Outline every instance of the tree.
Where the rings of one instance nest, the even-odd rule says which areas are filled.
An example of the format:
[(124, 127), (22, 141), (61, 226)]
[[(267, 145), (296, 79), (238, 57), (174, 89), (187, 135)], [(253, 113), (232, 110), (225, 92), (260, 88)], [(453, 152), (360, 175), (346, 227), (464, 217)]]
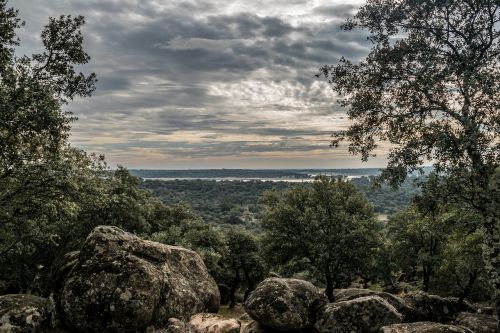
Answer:
[(378, 248), (380, 226), (374, 216), (373, 209), (365, 196), (358, 191), (354, 185), (349, 182), (323, 177), (315, 180), (312, 186), (294, 188), (281, 193), (275, 192), (270, 192), (263, 198), (263, 202), (266, 206), (262, 222), (262, 226), (264, 233), (263, 242), (267, 260), (274, 265), (281, 264), (296, 263), (309, 270), (314, 274), (321, 276), (326, 286), (326, 295), (333, 301), (333, 289), (347, 285), (363, 272), (371, 262), (370, 258)]
[(420, 269), (422, 273), (422, 290), (429, 291), (431, 279), (435, 274), (440, 264), (442, 257), (442, 249), (446, 240), (447, 227), (446, 222), (441, 216), (426, 216), (419, 212), (413, 207), (404, 211), (401, 211), (395, 214), (389, 219), (387, 227), (388, 232), (388, 236), (391, 240), (393, 255), (393, 259), (399, 268), (404, 274), (407, 280), (412, 280), (416, 275)]
[(265, 271), (264, 266), (260, 257), (259, 248), (255, 237), (244, 231), (232, 227), (225, 235), (227, 248), (228, 253), (224, 259), (225, 263), (225, 268), (229, 285), (229, 298), (230, 302), (229, 307), (233, 308), (236, 304), (235, 292), (244, 285), (245, 289), (244, 301), (248, 297), (251, 291), (255, 288), (258, 283), (264, 279)]
[(70, 125), (76, 118), (62, 108), (74, 98), (90, 96), (96, 81), (95, 74), (84, 75), (76, 70), (76, 66), (87, 63), (90, 58), (82, 48), (83, 38), (81, 28), (84, 23), (83, 17), (62, 16), (58, 18), (51, 18), (40, 35), (45, 51), (31, 56), (15, 56), (15, 48), (20, 42), (15, 33), (22, 24), (15, 9), (8, 8), (5, 0), (0, 0), (0, 267), (0, 280), (7, 283), (7, 292), (35, 292), (46, 295), (50, 290), (50, 272), (52, 261), (59, 256), (78, 247), (94, 226), (101, 224), (112, 224), (137, 233), (154, 232), (158, 224), (155, 220), (167, 208), (158, 201), (152, 198), (150, 192), (137, 188), (141, 180), (132, 176), (123, 168), (113, 171), (109, 170), (102, 156), (86, 153), (68, 144)]
[(458, 229), (453, 232), (448, 238), (443, 250), (441, 264), (437, 273), (438, 283), (445, 290), (459, 297), (459, 301), (462, 302), (476, 291), (475, 298), (483, 301), (488, 299), (491, 291), (485, 279), (485, 267), (482, 255), (482, 245), (484, 242), (482, 233), (478, 231), (468, 234), (463, 231)]
[(343, 58), (337, 66), (324, 66), (320, 71), (330, 82), (334, 91), (343, 97), (341, 103), (348, 108), (348, 114), (353, 123), (348, 130), (337, 133), (332, 143), (337, 146), (344, 138), (350, 141), (349, 150), (366, 160), (371, 156), (379, 141), (391, 142), (388, 164), (382, 175), (382, 179), (388, 179), (394, 184), (400, 183), (410, 171), (417, 170), (427, 161), (432, 161), (436, 171), (449, 176), (454, 186), (451, 195), (480, 212), (484, 217), (482, 225), (490, 270), (490, 277), (495, 286), (497, 311), (500, 317), (500, 277), (499, 208), (491, 191), (491, 178), (499, 165), (500, 101), (500, 4), (498, 0), (369, 0), (344, 27), (348, 30), (359, 28), (368, 30), (373, 47), (368, 56), (356, 65)]

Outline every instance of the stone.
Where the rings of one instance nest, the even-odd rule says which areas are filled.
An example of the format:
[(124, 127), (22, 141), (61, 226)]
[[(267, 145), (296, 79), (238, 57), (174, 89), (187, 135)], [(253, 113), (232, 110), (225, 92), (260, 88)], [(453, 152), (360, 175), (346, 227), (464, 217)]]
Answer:
[(242, 314), (239, 318), (240, 321), (251, 321), (252, 319), (248, 313), (243, 313), (245, 314)]
[(498, 320), (495, 316), (473, 313), (461, 312), (463, 313), (459, 313), (454, 324), (466, 327), (470, 329), (476, 333), (496, 333), (498, 325)]
[(304, 331), (286, 331), (272, 330), (261, 326), (258, 322), (254, 321), (252, 321), (242, 328), (241, 333), (275, 333), (292, 332), (296, 333), (298, 332), (302, 333)]
[(392, 324), (401, 323), (403, 317), (394, 307), (381, 297), (375, 295), (356, 298), (351, 300), (332, 303), (327, 304), (319, 316), (314, 326), (319, 332), (332, 333), (364, 333), (377, 332), (381, 327)]
[(379, 292), (366, 289), (354, 288), (350, 288), (346, 289), (336, 289), (334, 292), (334, 298), (336, 302), (352, 300), (360, 297), (369, 296), (378, 296), (384, 299), (396, 309), (399, 313), (403, 315), (403, 321), (406, 322), (418, 321), (420, 316), (418, 313), (416, 315), (416, 309), (411, 306), (401, 297), (385, 292)]
[(413, 322), (415, 323), (396, 324), (383, 327), (380, 329), (379, 333), (475, 333), (467, 328), (458, 326), (448, 325), (438, 323), (428, 322)]
[(144, 331), (148, 326), (163, 327), (167, 324), (168, 318), (188, 319), (191, 315), (201, 312), (218, 312), (220, 296), (216, 283), (210, 275), (200, 256), (193, 251), (181, 247), (171, 246), (145, 240), (112, 226), (100, 226), (95, 228), (87, 238), (74, 263), (67, 276), (63, 278), (63, 287), (59, 297), (59, 304), (65, 325), (77, 332), (129, 332)]
[(167, 326), (167, 328), (165, 329), (165, 333), (195, 333), (194, 328), (192, 328), (189, 324), (182, 320), (175, 318), (169, 318)]
[(245, 309), (248, 314), (263, 327), (270, 329), (285, 331), (297, 331), (313, 325), (316, 319), (316, 314), (321, 307), (327, 303), (327, 298), (314, 285), (309, 282), (297, 279), (275, 278), (268, 278), (260, 283), (257, 287), (250, 295), (245, 303)]
[(413, 321), (427, 321), (439, 323), (448, 323), (453, 321), (459, 312), (472, 310), (469, 304), (465, 303), (460, 303), (458, 298), (450, 297), (442, 297), (435, 295), (431, 295), (424, 292), (418, 292), (413, 294), (409, 294), (404, 297), (405, 303), (414, 310)]
[(200, 313), (192, 316), (188, 324), (193, 328), (196, 333), (239, 333), (241, 325), (239, 321), (233, 318), (229, 319), (226, 319), (221, 316), (216, 314), (206, 313)]
[(51, 326), (51, 307), (48, 299), (31, 295), (15, 294), (6, 295), (0, 296), (0, 332), (5, 333), (15, 332), (24, 333), (31, 333), (42, 332)]

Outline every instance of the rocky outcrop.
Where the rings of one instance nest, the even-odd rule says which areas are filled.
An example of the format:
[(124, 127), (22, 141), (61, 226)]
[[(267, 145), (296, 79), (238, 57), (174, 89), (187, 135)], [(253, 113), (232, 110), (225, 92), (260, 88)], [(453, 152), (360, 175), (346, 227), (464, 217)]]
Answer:
[(403, 317), (394, 307), (381, 297), (375, 295), (356, 298), (351, 300), (332, 303), (327, 304), (320, 314), (314, 326), (319, 332), (332, 333), (342, 333), (346, 332), (359, 333), (377, 332), (383, 326), (402, 322)]
[(450, 325), (446, 325), (437, 323), (429, 322), (414, 322), (416, 323), (398, 324), (394, 325), (386, 326), (380, 329), (379, 333), (474, 333), (474, 332), (464, 327)]
[(404, 297), (404, 301), (409, 307), (413, 309), (413, 321), (426, 321), (442, 323), (452, 322), (458, 314), (463, 311), (468, 311), (472, 310), (468, 304), (459, 302), (458, 298), (448, 297), (442, 297), (435, 295), (431, 295), (424, 292), (419, 292), (414, 294), (410, 294)]
[(51, 309), (50, 302), (45, 298), (29, 295), (15, 294), (17, 295), (6, 295), (0, 296), (0, 332), (5, 333), (15, 332), (24, 333), (31, 333), (44, 332), (51, 324)]
[(476, 333), (497, 333), (498, 321), (495, 316), (462, 312), (457, 317), (454, 324), (466, 327), (470, 329)]
[(63, 287), (60, 296), (59, 303), (65, 324), (75, 332), (129, 332), (144, 331), (146, 327), (153, 325), (159, 327), (166, 326), (168, 318), (177, 318), (186, 319), (195, 313), (206, 312), (217, 312), (220, 300), (220, 296), (216, 283), (209, 274), (200, 256), (193, 251), (178, 247), (165, 245), (141, 239), (116, 227), (102, 226), (95, 228), (87, 238), (81, 250), (75, 258), (71, 258), (68, 275), (63, 279)]
[(420, 320), (420, 314), (409, 304), (401, 297), (385, 292), (379, 292), (366, 289), (354, 288), (350, 288), (346, 289), (338, 289), (334, 291), (334, 297), (336, 302), (352, 300), (358, 298), (368, 296), (378, 296), (384, 299), (396, 309), (399, 313), (403, 315), (403, 322), (409, 322), (416, 321)]
[(219, 315), (208, 313), (200, 313), (192, 316), (188, 324), (193, 328), (196, 333), (239, 333), (241, 325), (239, 321), (235, 319), (226, 319)]
[(263, 327), (270, 329), (285, 331), (297, 331), (313, 325), (316, 319), (316, 314), (322, 306), (327, 303), (327, 298), (312, 284), (306, 281), (294, 279), (276, 278), (268, 278), (259, 284), (245, 303), (245, 309), (247, 313)]

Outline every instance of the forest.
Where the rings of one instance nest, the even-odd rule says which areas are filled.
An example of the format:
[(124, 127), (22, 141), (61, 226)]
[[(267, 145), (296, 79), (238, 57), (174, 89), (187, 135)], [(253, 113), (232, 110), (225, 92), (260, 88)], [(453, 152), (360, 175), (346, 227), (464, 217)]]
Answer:
[[(333, 134), (332, 149), (342, 146), (365, 161), (372, 157), (381, 141), (391, 144), (386, 166), (380, 173), (353, 179), (322, 174), (310, 182), (296, 183), (260, 181), (144, 180), (140, 177), (178, 177), (175, 172), (136, 170), (132, 173), (124, 166), (109, 166), (104, 156), (85, 151), (71, 144), (71, 127), (77, 120), (68, 108), (74, 100), (83, 101), (94, 93), (98, 74), (79, 72), (91, 60), (84, 48), (84, 17), (65, 15), (49, 19), (39, 35), (43, 48), (33, 55), (19, 55), (21, 44), (16, 32), (25, 25), (12, 3), (0, 0), (0, 318), (0, 332), (46, 332), (60, 324), (64, 332), (161, 332), (193, 321), (192, 316), (217, 312), (222, 303), (225, 309), (245, 308), (258, 332), (376, 332), (392, 325), (434, 322), (444, 330), (399, 331), (399, 326), (388, 332), (470, 332), (455, 325), (460, 313), (488, 320), (498, 330), (500, 311), (500, 45), (500, 6), (498, 1), (451, 1), (369, 0), (343, 27), (346, 33), (358, 28), (367, 30), (372, 49), (365, 59), (355, 63), (344, 58), (336, 65), (325, 65), (317, 74), (342, 98), (351, 126)], [(244, 177), (310, 177), (292, 170), (247, 170)], [(185, 170), (193, 177), (230, 177), (243, 171)], [(302, 313), (306, 318), (298, 323), (283, 314)], [(352, 291), (370, 294), (364, 297), (340, 297)], [(283, 295), (272, 300), (263, 297), (274, 292)]]
[[(261, 180), (239, 181), (217, 181), (200, 179), (196, 180), (147, 180), (141, 183), (140, 188), (148, 190), (168, 206), (181, 203), (187, 203), (195, 213), (208, 223), (217, 224), (223, 223), (230, 224), (241, 224), (251, 228), (258, 228), (263, 208), (260, 198), (266, 191), (275, 190), (281, 191), (292, 187), (303, 186), (310, 186), (310, 183), (297, 184), (284, 181), (278, 182)], [(404, 208), (409, 204), (412, 198), (418, 192), (417, 177), (409, 179), (396, 190), (386, 185), (377, 187), (372, 186), (374, 179), (367, 177), (360, 177), (351, 180), (368, 198), (374, 207), (375, 212), (386, 216)]]

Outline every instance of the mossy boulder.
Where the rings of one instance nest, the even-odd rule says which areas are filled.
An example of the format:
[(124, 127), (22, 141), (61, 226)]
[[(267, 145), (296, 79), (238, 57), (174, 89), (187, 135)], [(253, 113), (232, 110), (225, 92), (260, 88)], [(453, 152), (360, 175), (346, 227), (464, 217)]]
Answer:
[(381, 297), (375, 295), (373, 296), (367, 296), (345, 301), (330, 303), (325, 306), (319, 316), (314, 326), (319, 332), (332, 333), (373, 333), (378, 332), (381, 327), (388, 325), (402, 322), (403, 317), (394, 307)]
[(245, 303), (245, 311), (261, 326), (268, 329), (287, 331), (298, 331), (313, 325), (316, 319), (316, 315), (320, 308), (327, 303), (327, 298), (312, 284), (306, 281), (296, 279), (276, 278), (268, 278), (259, 284), (249, 297)]
[(200, 256), (193, 251), (179, 247), (166, 245), (141, 239), (116, 227), (100, 226), (95, 228), (87, 238), (81, 250), (76, 257), (72, 255), (71, 269), (63, 280), (63, 286), (59, 296), (59, 303), (64, 323), (71, 329), (77, 332), (130, 332), (143, 331), (147, 327), (153, 325), (159, 327), (166, 326), (169, 318), (179, 318), (188, 319), (191, 315), (201, 312), (218, 312), (220, 296), (216, 283), (210, 275)]

